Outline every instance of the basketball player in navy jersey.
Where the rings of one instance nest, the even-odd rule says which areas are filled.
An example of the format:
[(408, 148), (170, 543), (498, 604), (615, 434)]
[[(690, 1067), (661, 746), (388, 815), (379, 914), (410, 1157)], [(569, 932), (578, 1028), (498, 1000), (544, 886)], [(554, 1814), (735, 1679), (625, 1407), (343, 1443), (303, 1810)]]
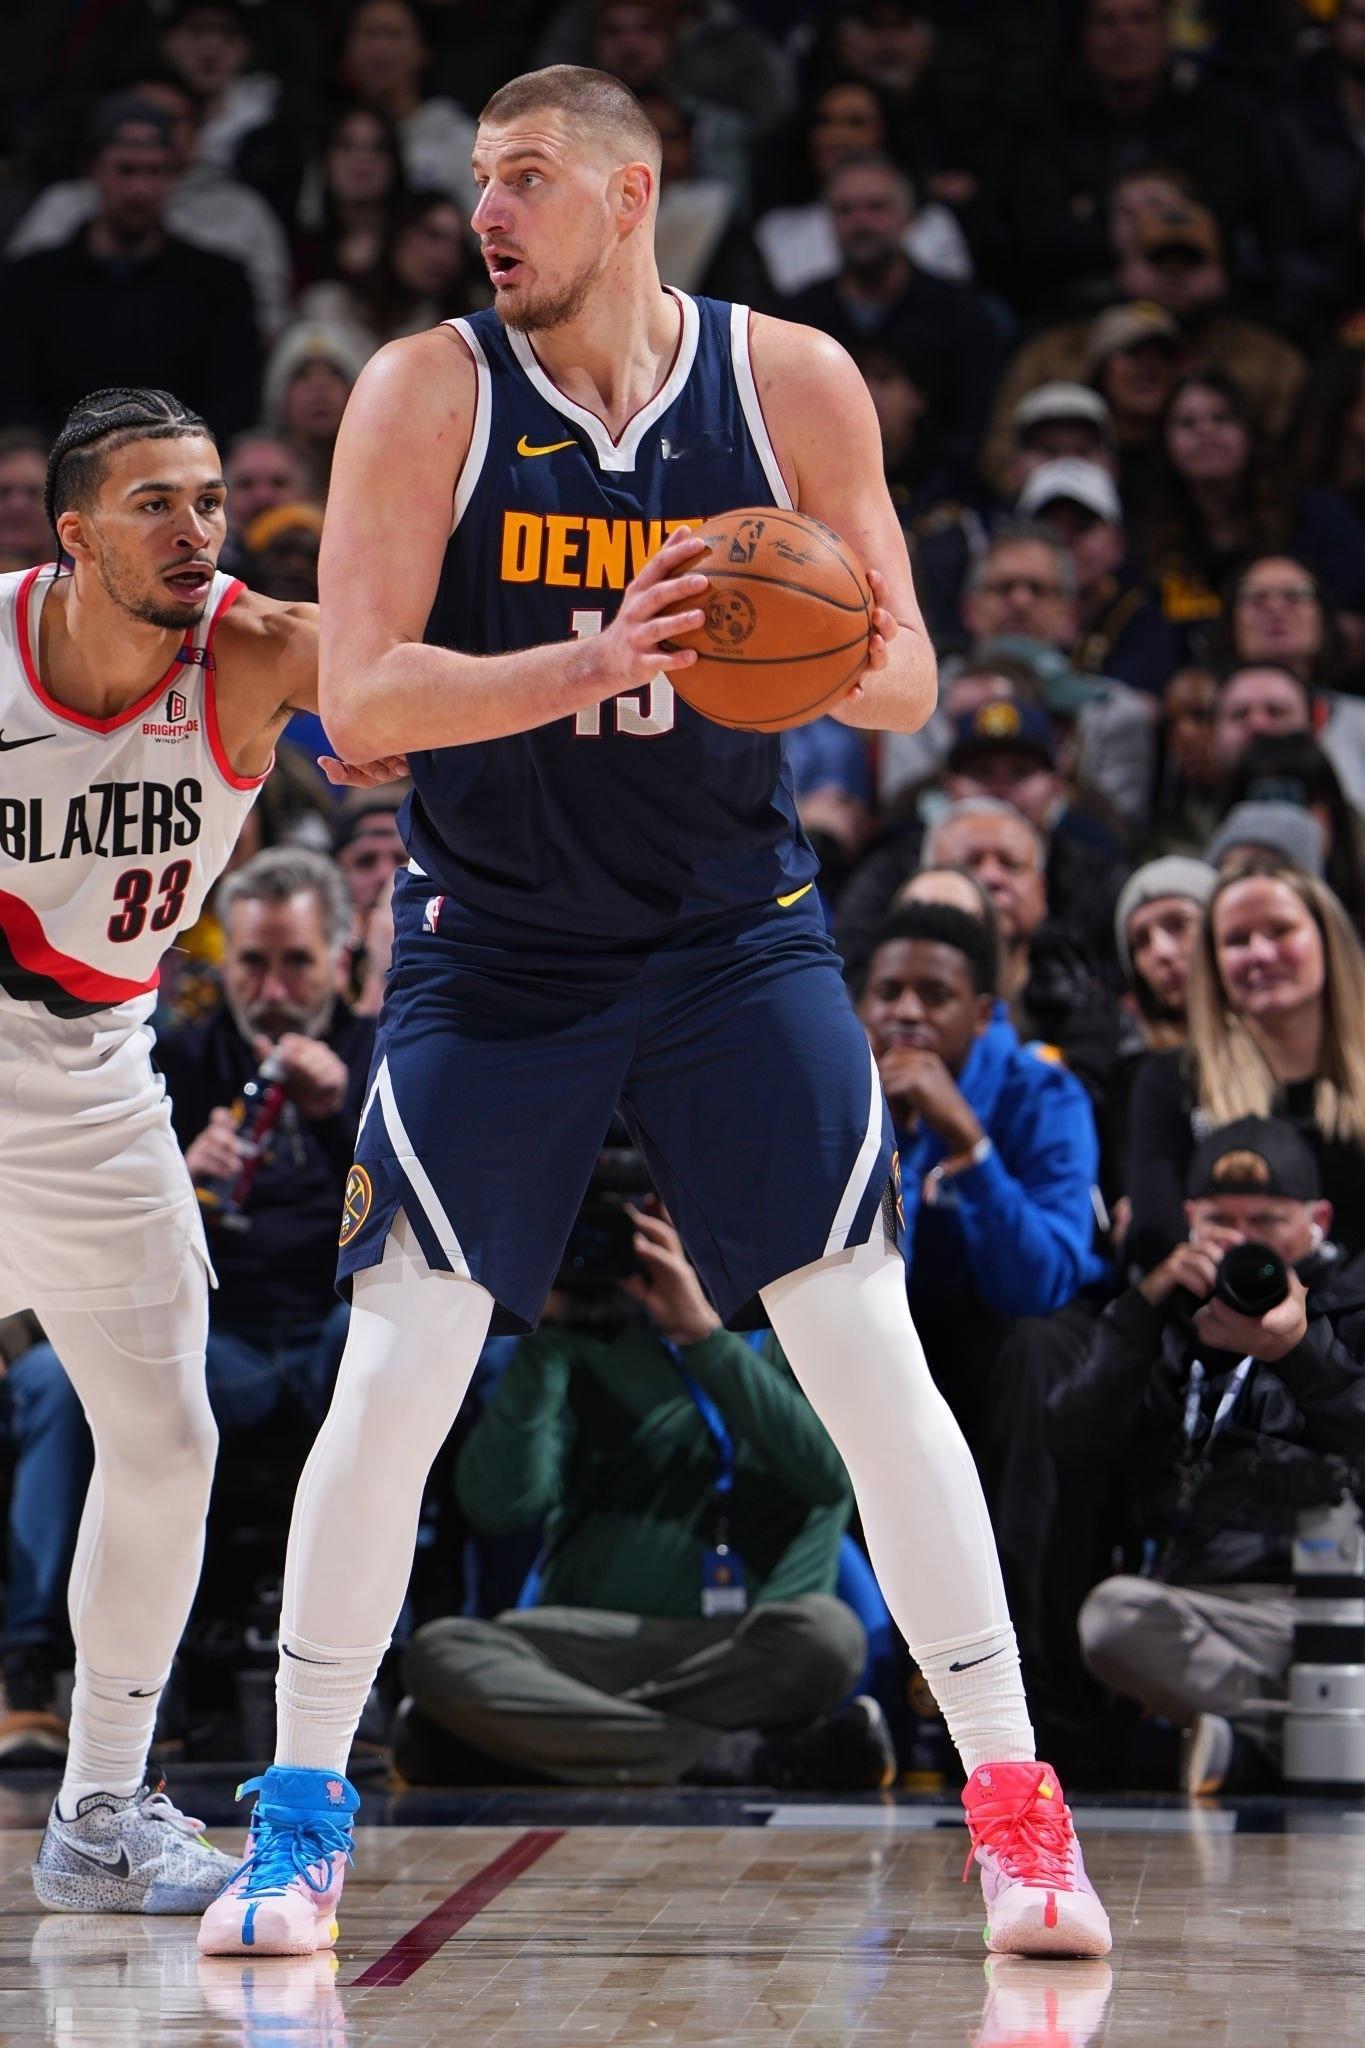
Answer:
[[(455, 1416), (495, 1310), (511, 1328), (534, 1325), (617, 1099), (721, 1317), (756, 1295), (851, 1473), (878, 1576), (971, 1773), (964, 1798), (997, 1951), (1097, 1955), (1111, 1944), (1054, 1772), (1037, 1761), (988, 1517), (971, 1457), (930, 1378), (906, 1308), (889, 1118), (820, 915), (779, 739), (720, 728), (683, 705), (670, 682), (694, 657), (664, 644), (703, 618), (695, 524), (737, 504), (793, 505), (835, 527), (868, 567), (875, 598), (865, 678), (835, 715), (856, 726), (915, 730), (931, 713), (936, 677), (882, 470), (874, 410), (850, 359), (823, 335), (660, 287), (653, 251), (660, 140), (630, 92), (602, 73), (557, 66), (505, 86), (483, 110), (474, 155), (479, 233), (496, 307), (385, 348), (360, 378), (339, 437), (322, 565), (322, 712), (343, 756), (409, 752), (416, 789), (404, 822), (411, 863), (396, 892), (394, 963), (341, 1234), (354, 1318), (333, 1404), (301, 1481), (290, 1540), (282, 1623), (277, 1763), (254, 1783), (253, 1856), (200, 1927), (206, 1951), (301, 1952), (331, 1941), (357, 1797), (344, 1776), (352, 1734), (406, 1589), (424, 1474)], [(945, 1162), (944, 1179), (994, 1170), (985, 1140)]]

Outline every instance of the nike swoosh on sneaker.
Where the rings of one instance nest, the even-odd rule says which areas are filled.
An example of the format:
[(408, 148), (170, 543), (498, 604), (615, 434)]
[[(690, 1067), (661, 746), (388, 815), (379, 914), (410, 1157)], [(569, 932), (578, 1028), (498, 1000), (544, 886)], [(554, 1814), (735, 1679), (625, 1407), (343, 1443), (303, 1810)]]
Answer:
[(1000, 1648), (980, 1658), (963, 1662), (952, 1662), (948, 1668), (951, 1673), (958, 1673), (974, 1667), (1003, 1653)]
[(117, 1855), (112, 1859), (93, 1850), (81, 1847), (64, 1835), (59, 1838), (64, 1848), (81, 1859), (98, 1867), (111, 1877), (126, 1878), (132, 1876), (132, 1865), (125, 1845), (120, 1845)]

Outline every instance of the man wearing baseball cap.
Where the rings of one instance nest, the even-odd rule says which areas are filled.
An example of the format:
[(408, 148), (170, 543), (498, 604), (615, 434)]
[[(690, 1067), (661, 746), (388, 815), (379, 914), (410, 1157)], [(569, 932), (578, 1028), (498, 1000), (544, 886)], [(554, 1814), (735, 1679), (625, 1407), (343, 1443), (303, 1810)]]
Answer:
[(1074, 565), (1080, 629), (1069, 653), (1077, 670), (1116, 679), (1157, 698), (1179, 661), (1182, 645), (1149, 591), (1142, 586), (1131, 557), (1120, 491), (1109, 465), (1072, 456), (1046, 462), (1034, 470), (1022, 487), (1016, 511), (1042, 524), (1065, 545)]
[(1056, 772), (1056, 744), (1051, 722), (1041, 707), (1001, 696), (958, 718), (942, 784), (953, 802), (971, 796), (990, 796), (1011, 803), (1042, 831), (1050, 831), (1063, 802), (1062, 784)]
[(1106, 817), (1091, 806), (1086, 791), (1075, 797), (1058, 765), (1058, 739), (1052, 720), (1042, 708), (1020, 696), (1000, 696), (959, 717), (939, 785), (954, 804), (984, 798), (1004, 803), (1021, 813), (1050, 844), (1049, 897), (1053, 910), (1082, 933), (1098, 927), (1105, 943), (1099, 958), (1107, 959), (1112, 908), (1123, 869), (1123, 853)]
[(1114, 422), (1108, 406), (1098, 392), (1078, 382), (1052, 380), (1026, 393), (1014, 408), (1011, 422), (1015, 438), (1013, 473), (1015, 490), (1021, 489), (1034, 470), (1047, 463), (1071, 457), (1112, 467), (1116, 451)]
[[(1065, 1459), (1108, 1468), (1131, 1511), (1124, 1570), (1096, 1585), (1081, 1608), (1078, 1625), (1083, 1659), (1104, 1684), (1144, 1707), (1147, 1762), (1192, 1793), (1252, 1788), (1274, 1778), (1279, 1721), (1255, 1714), (1251, 1702), (1282, 1694), (1293, 1641), (1290, 1544), (1298, 1502), (1337, 1497), (1328, 1458), (1365, 1461), (1365, 1256), (1345, 1264), (1329, 1237), (1332, 1220), (1312, 1151), (1290, 1124), (1248, 1116), (1208, 1134), (1195, 1151), (1187, 1183), (1188, 1241), (1103, 1312), (1083, 1365), (1049, 1397), (1052, 1449)], [(1288, 1268), (1285, 1296), (1260, 1316), (1244, 1314), (1214, 1294), (1222, 1266), (1234, 1246), (1266, 1246)]]

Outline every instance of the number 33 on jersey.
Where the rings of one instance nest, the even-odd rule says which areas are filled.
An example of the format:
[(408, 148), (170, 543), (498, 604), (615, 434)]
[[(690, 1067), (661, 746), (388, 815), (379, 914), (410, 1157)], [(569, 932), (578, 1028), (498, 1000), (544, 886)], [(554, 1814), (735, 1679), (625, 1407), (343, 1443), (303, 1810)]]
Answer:
[(112, 719), (94, 720), (60, 705), (45, 689), (39, 673), (39, 620), (53, 572), (47, 568), (0, 576), (0, 1009), (15, 1005), (69, 1019), (128, 1002), (151, 1012), (160, 959), (177, 932), (197, 919), (208, 884), (223, 868), (263, 779), (234, 775), (220, 741), (215, 696), (214, 634), (218, 622), (245, 586), (219, 572), (201, 621), (187, 633), (168, 671), (139, 701)]

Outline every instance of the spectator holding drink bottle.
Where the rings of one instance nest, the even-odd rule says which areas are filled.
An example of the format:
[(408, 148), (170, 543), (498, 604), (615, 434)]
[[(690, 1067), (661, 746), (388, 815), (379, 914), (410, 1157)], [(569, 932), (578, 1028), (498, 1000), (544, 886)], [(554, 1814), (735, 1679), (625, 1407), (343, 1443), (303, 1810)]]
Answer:
[(170, 1093), (173, 1121), (203, 1208), (219, 1286), (211, 1298), (207, 1380), (215, 1416), (224, 1434), (253, 1426), (274, 1413), (287, 1393), (313, 1422), (322, 1419), (343, 1340), (347, 1312), (333, 1292), (336, 1243), (373, 1043), (374, 1021), (356, 1016), (340, 996), (352, 910), (342, 874), (326, 856), (292, 846), (260, 852), (220, 886), (217, 904), (226, 939), (222, 1003), (203, 1020), (160, 1041), (156, 1056)]

